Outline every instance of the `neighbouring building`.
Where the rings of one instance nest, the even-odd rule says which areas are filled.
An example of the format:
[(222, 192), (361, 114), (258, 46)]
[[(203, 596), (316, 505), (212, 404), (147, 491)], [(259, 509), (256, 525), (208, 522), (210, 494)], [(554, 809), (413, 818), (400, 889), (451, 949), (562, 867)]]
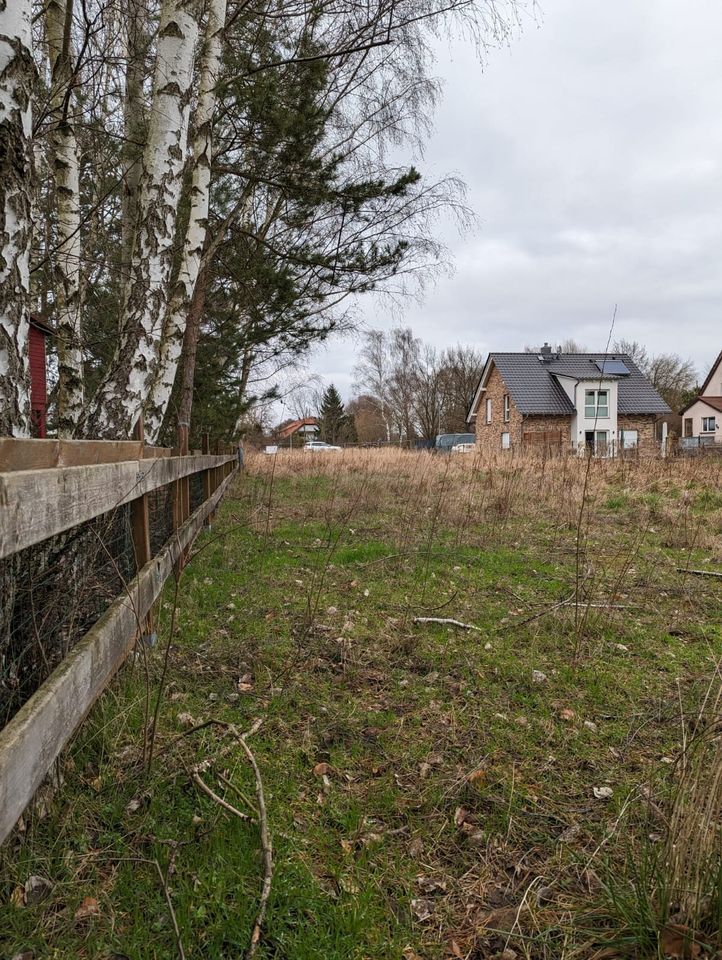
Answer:
[(309, 417), (288, 422), (280, 426), (277, 430), (275, 436), (277, 440), (280, 444), (287, 445), (291, 447), (303, 445), (308, 440), (317, 438), (320, 431), (320, 427), (317, 418)]
[(581, 453), (588, 451), (598, 456), (613, 456), (623, 452), (657, 453), (660, 447), (654, 435), (657, 420), (671, 413), (670, 408), (628, 356), (613, 354), (568, 354), (555, 351), (546, 343), (539, 353), (489, 353), (468, 416), (469, 423), (475, 425), (476, 441), (481, 452), (525, 449), (552, 451), (576, 450)]
[(722, 443), (722, 352), (720, 352), (700, 390), (698, 396), (682, 410), (682, 445), (687, 447), (692, 446), (702, 446)]

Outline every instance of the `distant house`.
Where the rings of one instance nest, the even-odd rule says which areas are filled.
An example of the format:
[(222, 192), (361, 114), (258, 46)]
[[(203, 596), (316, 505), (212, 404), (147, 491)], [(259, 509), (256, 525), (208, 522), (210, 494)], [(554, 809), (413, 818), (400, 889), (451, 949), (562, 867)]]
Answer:
[(31, 386), (31, 426), (33, 437), (46, 438), (47, 394), (47, 375), (46, 342), (48, 336), (52, 336), (55, 332), (54, 327), (36, 315), (31, 315), (30, 319), (29, 340), (29, 359)]
[(697, 397), (681, 411), (683, 420), (682, 435), (682, 446), (718, 444), (722, 442), (722, 352), (719, 353)]
[(312, 417), (308, 417), (303, 419), (293, 420), (281, 425), (276, 431), (276, 437), (279, 442), (293, 446), (296, 444), (303, 444), (307, 440), (317, 438), (320, 432), (320, 426), (317, 419)]
[(527, 448), (536, 449), (589, 451), (598, 456), (611, 456), (623, 451), (658, 452), (659, 446), (655, 439), (655, 424), (659, 418), (670, 413), (670, 408), (628, 356), (613, 354), (568, 354), (555, 351), (546, 343), (539, 353), (489, 353), (468, 416), (469, 424), (475, 424), (477, 445), (482, 452)]

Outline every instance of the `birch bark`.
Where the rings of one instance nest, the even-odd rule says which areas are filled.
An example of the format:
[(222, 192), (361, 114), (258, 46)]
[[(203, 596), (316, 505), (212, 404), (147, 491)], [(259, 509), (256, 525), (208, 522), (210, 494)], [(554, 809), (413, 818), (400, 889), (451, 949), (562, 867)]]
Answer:
[(33, 173), (31, 99), (35, 70), (32, 56), (31, 7), (29, 0), (5, 0), (0, 6), (0, 435), (28, 436), (30, 432), (30, 383), (28, 349), (30, 305), (29, 269), (32, 231), (32, 193)]
[(195, 116), (193, 144), (193, 166), (190, 196), (190, 211), (177, 282), (174, 286), (164, 326), (158, 367), (144, 410), (145, 435), (148, 442), (155, 443), (161, 428), (177, 372), (189, 310), (198, 278), (207, 229), (211, 178), (212, 128), (216, 102), (216, 89), (221, 65), (222, 35), (226, 17), (226, 0), (210, 0), (208, 11), (204, 46), (200, 67), (200, 91)]
[(124, 0), (122, 7), (125, 23), (126, 58), (125, 91), (123, 106), (125, 141), (123, 148), (122, 248), (122, 268), (125, 274), (123, 282), (123, 303), (126, 304), (130, 281), (130, 269), (138, 223), (139, 198), (142, 167), (142, 145), (146, 131), (147, 117), (143, 95), (146, 78), (146, 63), (148, 48), (147, 24), (149, 19), (147, 4), (142, 0)]
[(81, 327), (81, 252), (78, 144), (74, 127), (70, 30), (72, 15), (72, 0), (49, 0), (46, 10), (46, 28), (51, 74), (51, 99), (50, 106), (52, 123), (51, 146), (57, 216), (58, 245), (53, 269), (56, 319), (56, 339), (58, 351), (58, 437), (73, 437), (79, 423), (84, 405), (83, 357)]
[(158, 351), (167, 302), (183, 170), (188, 138), (189, 105), (194, 68), (194, 54), (198, 31), (198, 17), (194, 0), (164, 0), (161, 11), (153, 86), (153, 96), (147, 143), (143, 153), (137, 237), (134, 248), (126, 308), (123, 315), (118, 349), (96, 393), (85, 427), (85, 435), (103, 438), (126, 438), (140, 414), (158, 365)]

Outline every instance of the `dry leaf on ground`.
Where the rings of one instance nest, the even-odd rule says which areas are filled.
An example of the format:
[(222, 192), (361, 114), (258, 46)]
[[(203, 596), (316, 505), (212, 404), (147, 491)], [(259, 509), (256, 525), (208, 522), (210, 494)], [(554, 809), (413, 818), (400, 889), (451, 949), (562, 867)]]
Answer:
[(76, 922), (86, 920), (100, 915), (100, 907), (96, 898), (90, 897), (86, 897), (75, 911), (74, 918)]

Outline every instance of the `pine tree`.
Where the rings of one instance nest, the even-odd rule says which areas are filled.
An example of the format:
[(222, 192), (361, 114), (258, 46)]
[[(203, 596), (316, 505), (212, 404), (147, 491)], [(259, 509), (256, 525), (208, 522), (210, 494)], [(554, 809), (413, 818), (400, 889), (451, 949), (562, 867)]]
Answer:
[(320, 428), (321, 438), (327, 442), (333, 444), (340, 442), (352, 442), (354, 438), (354, 426), (352, 418), (347, 414), (340, 395), (332, 383), (325, 392), (322, 401), (319, 413)]

